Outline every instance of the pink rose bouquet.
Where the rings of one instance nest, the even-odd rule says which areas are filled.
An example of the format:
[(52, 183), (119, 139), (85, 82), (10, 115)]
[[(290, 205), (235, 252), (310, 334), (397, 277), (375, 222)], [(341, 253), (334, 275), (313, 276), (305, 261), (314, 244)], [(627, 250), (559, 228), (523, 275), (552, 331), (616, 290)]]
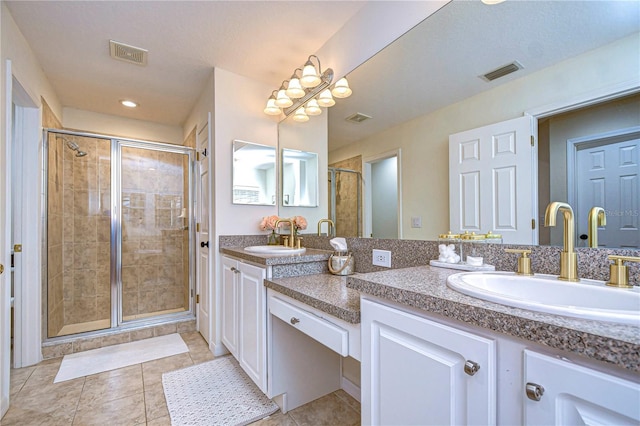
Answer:
[(259, 226), (260, 230), (275, 230), (276, 224), (276, 223), (280, 218), (276, 215), (273, 215), (269, 216), (263, 217), (261, 221)]
[(295, 216), (292, 218), (296, 232), (300, 230), (305, 230), (307, 227), (307, 220), (302, 216)]

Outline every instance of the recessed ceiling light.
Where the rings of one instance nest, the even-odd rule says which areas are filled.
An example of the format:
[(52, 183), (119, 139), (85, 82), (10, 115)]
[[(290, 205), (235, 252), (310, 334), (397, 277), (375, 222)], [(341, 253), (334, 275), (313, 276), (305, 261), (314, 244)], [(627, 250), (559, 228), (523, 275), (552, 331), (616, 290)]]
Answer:
[(130, 100), (121, 100), (120, 103), (124, 106), (130, 108), (134, 108), (138, 106), (139, 105), (135, 102)]

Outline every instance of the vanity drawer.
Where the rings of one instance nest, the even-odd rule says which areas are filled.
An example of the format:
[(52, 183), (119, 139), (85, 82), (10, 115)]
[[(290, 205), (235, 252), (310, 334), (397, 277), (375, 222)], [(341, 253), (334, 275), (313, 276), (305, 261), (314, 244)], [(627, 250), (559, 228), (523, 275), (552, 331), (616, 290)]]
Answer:
[(348, 331), (334, 324), (311, 313), (301, 309), (276, 297), (269, 297), (269, 310), (271, 314), (275, 316), (334, 351), (345, 357), (349, 355), (348, 344)]

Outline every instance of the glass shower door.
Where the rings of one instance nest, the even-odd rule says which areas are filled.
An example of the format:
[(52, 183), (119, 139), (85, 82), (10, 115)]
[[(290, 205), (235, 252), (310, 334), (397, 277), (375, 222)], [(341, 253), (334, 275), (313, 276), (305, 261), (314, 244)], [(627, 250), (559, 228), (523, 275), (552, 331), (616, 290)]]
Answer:
[(188, 151), (169, 148), (159, 149), (157, 144), (149, 144), (119, 141), (120, 153), (120, 179), (119, 186), (120, 218), (119, 237), (121, 245), (119, 255), (121, 287), (115, 289), (121, 303), (121, 322), (124, 322), (189, 311), (190, 307), (189, 205), (190, 160)]

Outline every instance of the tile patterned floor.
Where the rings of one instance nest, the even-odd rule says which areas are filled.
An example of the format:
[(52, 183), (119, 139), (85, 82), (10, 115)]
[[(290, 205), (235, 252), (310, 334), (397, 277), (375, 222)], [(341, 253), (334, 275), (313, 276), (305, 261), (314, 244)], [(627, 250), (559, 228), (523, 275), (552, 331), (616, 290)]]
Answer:
[[(214, 359), (198, 331), (180, 334), (188, 347), (190, 352), (56, 384), (52, 382), (63, 358), (47, 360), (37, 365), (11, 371), (11, 405), (9, 411), (0, 421), (1, 426), (18, 425), (58, 425), (62, 426), (77, 425), (138, 425), (159, 426), (170, 425), (161, 379), (163, 373)], [(360, 404), (345, 392), (340, 390), (284, 414), (279, 412), (252, 425), (257, 426), (360, 425)]]

